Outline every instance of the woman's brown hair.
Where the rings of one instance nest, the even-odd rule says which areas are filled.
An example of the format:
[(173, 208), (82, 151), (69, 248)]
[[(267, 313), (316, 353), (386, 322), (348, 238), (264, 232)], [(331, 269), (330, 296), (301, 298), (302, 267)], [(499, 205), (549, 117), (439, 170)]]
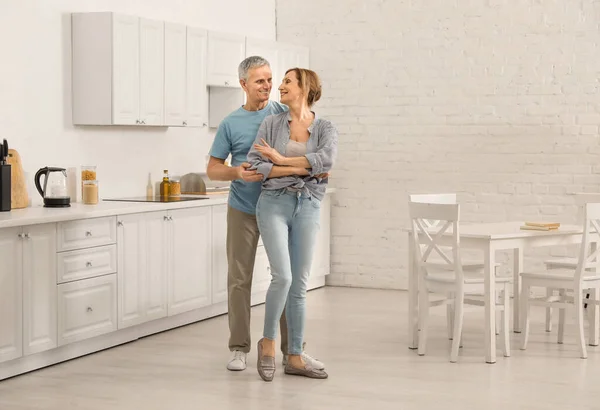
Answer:
[(289, 72), (294, 71), (298, 79), (299, 85), (301, 89), (305, 94), (309, 108), (320, 99), (321, 95), (321, 83), (319, 78), (317, 74), (313, 71), (308, 69), (299, 68), (295, 67), (297, 68), (292, 68), (286, 71), (286, 76)]

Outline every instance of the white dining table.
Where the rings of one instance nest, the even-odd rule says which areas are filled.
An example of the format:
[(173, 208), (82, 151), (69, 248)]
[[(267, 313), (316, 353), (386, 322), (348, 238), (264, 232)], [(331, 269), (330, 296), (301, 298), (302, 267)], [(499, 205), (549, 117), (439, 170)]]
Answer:
[[(505, 250), (513, 250), (514, 296), (513, 310), (514, 314), (513, 327), (515, 332), (520, 332), (521, 328), (520, 322), (519, 301), (521, 286), (520, 274), (523, 270), (523, 249), (541, 247), (566, 245), (580, 243), (582, 239), (583, 226), (561, 225), (559, 229), (550, 231), (521, 230), (522, 221), (512, 222), (465, 224), (460, 224), (460, 242), (461, 248), (477, 250), (483, 252), (484, 274), (485, 330), (485, 362), (490, 363), (496, 363), (496, 336), (495, 331), (496, 325), (494, 273), (496, 251)], [(409, 247), (408, 251), (409, 269), (408, 281), (409, 285), (408, 332), (409, 349), (416, 349), (418, 345), (418, 271), (415, 267), (415, 255), (412, 237), (412, 230), (407, 230), (409, 237)], [(591, 320), (590, 330), (591, 334), (590, 345), (598, 345), (598, 328), (595, 320)], [(451, 246), (452, 240), (452, 232), (446, 232), (441, 239), (440, 244)], [(594, 307), (594, 315), (598, 314), (598, 308)]]

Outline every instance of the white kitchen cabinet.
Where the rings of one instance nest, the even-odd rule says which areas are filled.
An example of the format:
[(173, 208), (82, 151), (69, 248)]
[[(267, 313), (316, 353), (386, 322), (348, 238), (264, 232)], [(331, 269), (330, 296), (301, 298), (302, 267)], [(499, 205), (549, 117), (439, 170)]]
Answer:
[(164, 125), (164, 66), (165, 62), (164, 55), (164, 22), (140, 18), (140, 76), (139, 117), (142, 124), (149, 125)]
[(165, 23), (165, 49), (164, 53), (165, 85), (164, 89), (165, 101), (165, 125), (172, 126), (185, 126), (187, 118), (186, 110), (187, 62), (187, 30), (186, 25), (170, 23)]
[(228, 274), (228, 267), (226, 243), (227, 233), (227, 205), (218, 205), (212, 207), (212, 304), (228, 301), (228, 288), (227, 284)]
[(208, 86), (226, 87), (239, 88), (238, 67), (240, 63), (246, 57), (245, 48), (245, 37), (241, 35), (208, 31), (208, 59), (207, 80)]
[(164, 23), (110, 12), (72, 13), (72, 103), (73, 123), (77, 125), (164, 125)]
[(207, 126), (206, 116), (208, 99), (206, 83), (207, 47), (207, 30), (177, 24), (165, 23), (165, 125), (172, 126)]
[(0, 272), (0, 363), (21, 357), (23, 353), (22, 331), (23, 325), (22, 307), (23, 303), (22, 280), (22, 268), (23, 264), (22, 251), (21, 228), (0, 229), (0, 260), (2, 264)]
[(51, 349), (57, 347), (56, 266), (56, 224), (44, 224), (38, 225), (0, 230), (0, 259), (3, 264), (0, 275), (0, 362)]
[(117, 223), (118, 247), (118, 328), (120, 329), (167, 316), (167, 235), (167, 212), (152, 212), (120, 216)]
[(58, 241), (57, 246), (59, 252), (80, 249), (84, 249), (99, 246), (108, 245), (116, 243), (116, 236), (115, 217), (102, 217), (98, 218), (82, 219), (58, 223), (57, 230)]
[(207, 57), (208, 37), (207, 30), (193, 27), (187, 27), (187, 85), (186, 89), (187, 113), (187, 126), (202, 127), (207, 127), (208, 98), (207, 81), (206, 76), (208, 55)]
[(56, 260), (56, 224), (43, 224), (24, 227), (22, 232), (23, 260), (23, 354), (27, 355), (37, 353), (57, 347), (57, 283)]
[(117, 271), (117, 247), (115, 243), (111, 245), (101, 246), (71, 251), (57, 253), (57, 283), (64, 283), (118, 272)]
[(309, 68), (309, 49), (305, 47), (282, 43), (278, 43), (278, 55), (277, 72), (276, 76), (280, 78), (279, 83), (285, 77), (285, 73), (288, 69), (297, 67), (300, 68)]
[(91, 338), (117, 330), (117, 274), (112, 274), (58, 285), (58, 345), (62, 346), (71, 343)]
[(168, 315), (170, 316), (210, 305), (212, 292), (211, 277), (211, 207), (199, 207), (184, 209), (172, 210), (168, 211), (168, 250), (169, 254), (168, 261), (169, 288), (168, 301)]
[[(131, 125), (140, 123), (140, 76), (140, 23), (137, 17), (109, 13), (91, 14), (77, 14), (73, 18), (73, 118), (75, 124), (118, 124)], [(92, 61), (91, 49), (95, 45), (103, 51), (96, 56), (96, 61)], [(96, 40), (98, 44), (92, 44), (89, 37), (93, 35), (92, 28), (98, 28)], [(97, 90), (93, 75), (106, 89)], [(86, 109), (86, 117), (79, 119), (78, 113)], [(101, 99), (94, 101), (85, 100), (97, 96)], [(109, 36), (111, 27), (112, 19), (112, 36)], [(93, 108), (99, 110), (97, 113), (92, 112)], [(95, 26), (102, 23), (102, 28)], [(92, 119), (97, 115), (98, 120)]]
[(274, 41), (262, 39), (246, 38), (246, 57), (255, 56), (260, 56), (266, 59), (269, 63), (273, 74), (272, 81), (273, 86), (271, 91), (270, 98), (275, 101), (279, 101), (279, 93), (278, 88), (281, 83), (283, 77), (278, 69), (279, 61), (279, 49), (280, 47), (278, 43)]

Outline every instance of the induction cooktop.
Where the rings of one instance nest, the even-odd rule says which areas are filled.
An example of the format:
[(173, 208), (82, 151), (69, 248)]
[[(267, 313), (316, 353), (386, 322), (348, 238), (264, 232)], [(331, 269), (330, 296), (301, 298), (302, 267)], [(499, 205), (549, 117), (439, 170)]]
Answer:
[(165, 203), (178, 202), (200, 200), (210, 199), (206, 197), (194, 196), (179, 196), (163, 197), (159, 196), (149, 197), (141, 196), (139, 197), (115, 198), (103, 199), (103, 201), (110, 201), (133, 202), (154, 202)]

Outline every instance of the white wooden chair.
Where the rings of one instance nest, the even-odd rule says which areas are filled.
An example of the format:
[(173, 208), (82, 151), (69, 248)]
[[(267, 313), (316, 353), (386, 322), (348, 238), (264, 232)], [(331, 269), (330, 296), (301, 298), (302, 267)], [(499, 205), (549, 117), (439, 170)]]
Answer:
[[(568, 269), (575, 270), (578, 265), (578, 258), (572, 258), (567, 257), (563, 258), (556, 258), (543, 261), (547, 271), (548, 270), (553, 270)], [(547, 306), (546, 311), (546, 332), (552, 332), (552, 308)], [(555, 297), (555, 289), (547, 288), (546, 295), (547, 299), (549, 300)], [(594, 269), (590, 267), (585, 269)], [(588, 298), (591, 295), (587, 294)]]
[[(457, 193), (439, 193), (437, 194), (413, 194), (409, 195), (409, 202), (440, 204), (457, 204)], [(484, 268), (483, 260), (463, 258), (461, 263), (463, 271), (470, 272), (477, 272), (483, 274)], [(453, 317), (454, 315), (451, 304), (447, 304), (448, 335), (449, 339), (452, 340)], [(449, 270), (453, 269), (443, 260), (439, 261), (431, 260), (430, 265), (437, 265), (437, 268)], [(430, 220), (425, 220), (424, 222), (427, 227), (431, 228), (439, 225), (440, 221)], [(500, 333), (499, 325), (501, 322), (499, 314), (496, 321), (496, 335)], [(502, 265), (499, 263), (495, 263), (494, 268), (496, 274), (497, 268)], [(498, 298), (502, 298), (502, 294), (498, 294)]]
[[(425, 355), (430, 307), (441, 305), (453, 305), (451, 362), (457, 362), (462, 332), (464, 304), (483, 306), (483, 301), (476, 295), (483, 295), (484, 279), (482, 275), (465, 271), (461, 262), (459, 227), (459, 204), (441, 204), (409, 202), (409, 212), (412, 226), (416, 265), (419, 279), (419, 338), (418, 351), (419, 355)], [(502, 320), (502, 332), (504, 336), (504, 355), (508, 357), (510, 353), (510, 336), (509, 315), (511, 278), (496, 277), (495, 281), (498, 288), (503, 291), (502, 303), (496, 307), (503, 311)], [(429, 292), (445, 295), (443, 300), (430, 301)], [(445, 265), (441, 267), (439, 261), (431, 262), (433, 254), (439, 256)], [(438, 221), (433, 227), (428, 221)], [(452, 234), (449, 242), (448, 235), (443, 235), (447, 232)]]
[[(599, 304), (598, 300), (584, 299), (583, 294), (584, 290), (593, 289), (600, 289), (600, 272), (595, 271), (599, 261), (599, 250), (590, 251), (590, 243), (598, 241), (600, 233), (600, 203), (588, 203), (584, 205), (585, 210), (584, 221), (584, 231), (577, 261), (577, 267), (573, 270), (570, 266), (560, 269), (552, 269), (540, 272), (522, 272), (521, 314), (524, 326), (521, 349), (526, 350), (529, 334), (529, 306), (534, 305), (560, 308), (559, 317), (558, 342), (562, 344), (564, 337), (565, 308), (572, 306), (576, 309), (576, 314), (580, 349), (582, 358), (587, 358), (584, 333), (584, 303), (593, 304)], [(530, 298), (530, 287), (545, 287), (549, 289), (559, 289), (559, 297)], [(566, 293), (572, 291), (572, 296)]]

